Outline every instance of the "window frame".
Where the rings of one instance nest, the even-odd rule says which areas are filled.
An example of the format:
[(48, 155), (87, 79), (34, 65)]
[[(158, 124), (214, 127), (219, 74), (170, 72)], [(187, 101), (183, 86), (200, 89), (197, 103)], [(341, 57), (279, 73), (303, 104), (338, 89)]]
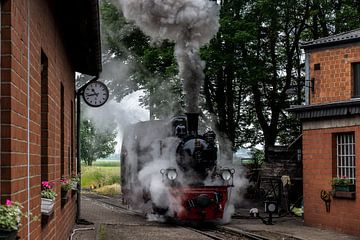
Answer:
[(335, 169), (334, 175), (339, 178), (346, 177), (350, 179), (354, 184), (356, 180), (356, 143), (355, 132), (341, 132), (335, 134)]
[(360, 62), (354, 62), (352, 64), (351, 62), (351, 67), (352, 75), (351, 73), (352, 89), (352, 98), (360, 98)]

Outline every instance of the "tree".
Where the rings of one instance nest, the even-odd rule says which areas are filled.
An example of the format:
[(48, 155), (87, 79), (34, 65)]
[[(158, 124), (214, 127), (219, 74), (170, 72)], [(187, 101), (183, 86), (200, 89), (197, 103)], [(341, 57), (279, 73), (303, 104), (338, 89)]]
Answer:
[[(247, 146), (262, 143), (266, 150), (278, 143), (289, 143), (300, 134), (300, 123), (284, 110), (294, 104), (301, 104), (303, 96), (304, 74), (303, 54), (300, 45), (301, 41), (310, 40), (359, 27), (360, 23), (357, 19), (360, 13), (360, 5), (354, 0), (291, 0), (287, 1), (273, 0), (221, 0), (220, 22), (221, 26), (217, 35), (210, 44), (202, 49), (201, 56), (206, 61), (205, 78), (202, 94), (203, 99), (201, 108), (204, 116), (212, 120), (221, 140), (220, 151), (228, 154), (227, 158), (231, 158), (233, 150), (241, 146)], [(132, 66), (128, 80), (134, 81), (130, 87), (120, 87), (122, 94), (116, 90), (117, 96), (122, 96), (131, 88), (135, 90), (139, 88), (146, 89), (147, 95), (143, 100), (155, 117), (167, 116), (183, 106), (181, 83), (177, 75), (177, 67), (173, 54), (173, 43), (165, 42), (160, 45), (152, 45), (147, 37), (143, 35), (139, 29), (124, 20), (121, 13), (109, 2), (104, 0), (102, 6), (102, 16), (107, 46), (106, 54)], [(287, 93), (295, 87), (296, 97)]]
[(90, 120), (84, 120), (81, 122), (80, 133), (80, 142), (81, 146), (80, 151), (82, 161), (87, 165), (91, 166), (93, 162), (100, 158), (104, 158), (111, 154), (115, 152), (116, 140), (115, 142), (116, 133), (108, 130), (102, 131), (96, 129)]
[(288, 96), (287, 91), (294, 85), (300, 86), (303, 79), (301, 72), (296, 70), (302, 67), (301, 63), (299, 45), (301, 39), (301, 35), (305, 29), (307, 20), (310, 14), (310, 1), (291, 1), (259, 1), (254, 4), (252, 12), (249, 19), (255, 19), (254, 24), (257, 30), (254, 35), (254, 41), (244, 50), (243, 54), (248, 64), (249, 74), (248, 82), (252, 91), (251, 95), (259, 124), (263, 133), (264, 138), (265, 156), (267, 160), (267, 151), (270, 147), (274, 146), (278, 138), (280, 132), (285, 132), (291, 130), (298, 132), (292, 136), (295, 137), (299, 134), (299, 128), (296, 127), (297, 121), (293, 121), (296, 125), (289, 126), (283, 123), (289, 122), (289, 117), (284, 110), (289, 107), (293, 100)]
[[(175, 62), (174, 51), (174, 44), (167, 41), (155, 44), (150, 42), (150, 38), (146, 36), (135, 26), (131, 23), (126, 22), (121, 12), (112, 4), (107, 0), (102, 0), (101, 5), (102, 33), (104, 45), (104, 73), (103, 77), (109, 80), (108, 85), (117, 101), (120, 101), (123, 97), (132, 92), (141, 89), (145, 90), (145, 97), (140, 101), (144, 106), (148, 107), (152, 118), (159, 118), (172, 115), (184, 106), (181, 82), (177, 75), (177, 66)], [(119, 77), (119, 64), (126, 67), (126, 76)]]
[[(255, 112), (251, 109), (246, 108), (248, 97), (249, 87), (243, 80), (246, 70), (241, 52), (245, 43), (248, 39), (249, 34), (244, 30), (253, 28), (245, 22), (242, 13), (246, 1), (221, 1), (220, 24), (219, 32), (209, 45), (202, 49), (202, 58), (206, 61), (205, 78), (203, 92), (205, 99), (205, 103), (203, 109), (210, 114), (212, 120), (217, 130), (218, 136), (221, 140), (220, 145), (220, 149), (222, 156), (231, 161), (233, 150), (247, 142), (257, 143), (259, 140), (254, 133), (254, 124)], [(249, 136), (252, 136), (251, 141)]]

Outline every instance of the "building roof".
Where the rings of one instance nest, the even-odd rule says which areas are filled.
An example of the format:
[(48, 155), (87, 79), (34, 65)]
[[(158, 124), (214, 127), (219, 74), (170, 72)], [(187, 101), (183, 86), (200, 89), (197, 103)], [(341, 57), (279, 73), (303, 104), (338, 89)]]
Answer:
[(313, 49), (323, 47), (335, 46), (336, 45), (350, 43), (356, 42), (360, 42), (360, 28), (351, 31), (338, 34), (329, 36), (327, 37), (317, 39), (303, 43), (303, 44), (300, 46), (306, 50), (309, 49)]
[(99, 12), (99, 5), (98, 0), (64, 0), (60, 1), (55, 1), (54, 12), (55, 10), (55, 16), (59, 19), (59, 23), (63, 36), (67, 50), (70, 54), (73, 66), (75, 71), (90, 75), (98, 75), (102, 71), (101, 54), (100, 25)]
[(331, 103), (314, 105), (310, 105), (294, 106), (287, 111), (295, 113), (296, 117), (301, 120), (312, 119), (319, 119), (324, 118), (337, 117), (355, 115), (360, 115), (360, 100), (349, 100), (351, 101), (346, 101)]

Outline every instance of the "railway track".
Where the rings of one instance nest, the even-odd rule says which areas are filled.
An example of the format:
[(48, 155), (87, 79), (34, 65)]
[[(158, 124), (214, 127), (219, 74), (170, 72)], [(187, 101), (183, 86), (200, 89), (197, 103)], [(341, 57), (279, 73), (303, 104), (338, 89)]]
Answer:
[(230, 240), (234, 239), (239, 240), (273, 240), (273, 238), (269, 238), (264, 236), (259, 235), (249, 232), (224, 226), (219, 226), (212, 229), (208, 229), (204, 230), (205, 229), (187, 228), (189, 229), (203, 235), (215, 240)]
[[(298, 240), (300, 239), (289, 236), (276, 236), (275, 238), (273, 233), (272, 236), (268, 236), (260, 235), (256, 233), (245, 231), (240, 229), (227, 226), (215, 226), (215, 225), (210, 228), (204, 228), (185, 226), (179, 226), (186, 229), (197, 233), (207, 237), (207, 238), (215, 240), (273, 240), (278, 239), (293, 240)], [(143, 213), (139, 211), (135, 211), (128, 208), (120, 204), (119, 203), (120, 199), (116, 199), (92, 193), (82, 197), (84, 197), (89, 199), (94, 200), (116, 211), (128, 214), (133, 215), (144, 217)]]

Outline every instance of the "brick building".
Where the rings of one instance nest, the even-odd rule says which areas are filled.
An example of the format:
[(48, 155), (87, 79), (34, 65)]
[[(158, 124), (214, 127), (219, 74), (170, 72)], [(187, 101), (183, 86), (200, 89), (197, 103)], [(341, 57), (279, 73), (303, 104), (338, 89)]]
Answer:
[[(1, 50), (1, 126), (0, 195), (2, 204), (7, 199), (20, 202), (24, 207), (24, 211), (30, 210), (33, 214), (41, 217), (41, 221), (23, 218), (21, 228), (18, 234), (21, 239), (67, 239), (75, 221), (76, 211), (76, 195), (71, 195), (66, 203), (61, 203), (60, 195), (60, 176), (68, 177), (76, 173), (75, 107), (75, 71), (96, 76), (101, 69), (101, 52), (100, 45), (98, 0), (78, 0), (74, 1), (66, 0), (57, 1), (53, 0), (1, 0)], [(40, 193), (42, 180), (47, 180), (54, 184), (57, 195), (54, 211), (50, 217), (41, 216), (40, 207), (41, 198)]]
[[(316, 40), (303, 44), (306, 55), (306, 105), (294, 107), (291, 109), (302, 122), (303, 134), (303, 171), (304, 221), (306, 225), (327, 228), (350, 234), (360, 235), (360, 182), (357, 177), (360, 173), (360, 29)], [(348, 177), (355, 184), (356, 190), (348, 192), (333, 192), (331, 180), (335, 177)], [(328, 210), (324, 200), (320, 196), (323, 189), (323, 198), (328, 192), (331, 201)]]

